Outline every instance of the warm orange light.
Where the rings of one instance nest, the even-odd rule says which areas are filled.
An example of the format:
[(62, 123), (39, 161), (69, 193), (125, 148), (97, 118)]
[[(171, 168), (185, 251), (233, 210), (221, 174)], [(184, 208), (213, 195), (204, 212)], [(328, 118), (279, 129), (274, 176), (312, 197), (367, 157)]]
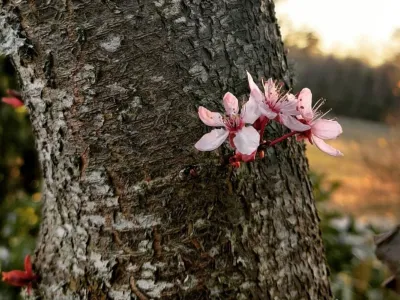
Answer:
[(397, 14), (400, 10), (400, 0), (382, 0), (378, 6), (375, 1), (355, 0), (286, 0), (278, 2), (276, 8), (278, 17), (282, 30), (284, 36), (295, 30), (309, 29), (316, 33), (321, 39), (321, 51), (339, 56), (345, 56), (359, 57), (374, 64), (382, 63), (384, 59), (392, 54), (391, 50), (396, 43), (394, 35), (397, 28), (400, 28), (400, 19)]

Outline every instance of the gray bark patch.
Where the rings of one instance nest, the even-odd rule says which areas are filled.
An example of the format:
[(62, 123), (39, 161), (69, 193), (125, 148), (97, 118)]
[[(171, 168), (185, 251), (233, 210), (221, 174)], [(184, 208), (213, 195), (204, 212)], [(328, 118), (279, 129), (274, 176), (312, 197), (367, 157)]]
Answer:
[(8, 55), (17, 53), (19, 48), (23, 46), (26, 39), (19, 37), (18, 32), (18, 30), (14, 29), (12, 25), (7, 21), (8, 18), (0, 13), (0, 55)]

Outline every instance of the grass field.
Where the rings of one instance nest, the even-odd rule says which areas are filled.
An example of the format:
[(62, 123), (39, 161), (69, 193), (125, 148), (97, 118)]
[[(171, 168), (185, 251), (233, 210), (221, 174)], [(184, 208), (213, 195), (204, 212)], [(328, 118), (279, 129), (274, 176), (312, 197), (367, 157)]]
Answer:
[[(343, 134), (336, 140), (332, 141), (328, 141), (331, 145), (339, 149), (344, 153), (344, 157), (337, 158), (326, 155), (313, 146), (307, 145), (307, 153), (310, 163), (311, 169), (319, 173), (325, 173), (328, 180), (337, 180), (341, 182), (341, 187), (335, 194), (332, 200), (332, 205), (342, 211), (351, 213), (361, 218), (372, 222), (384, 219), (391, 222), (395, 222), (400, 220), (400, 190), (397, 186), (397, 178), (390, 177), (390, 180), (382, 180), (374, 168), (371, 163), (367, 163), (366, 157), (372, 157), (374, 161), (388, 160), (392, 155), (389, 148), (393, 151), (393, 145), (391, 144), (391, 130), (384, 124), (341, 117), (337, 117), (343, 128)], [(393, 161), (393, 168), (400, 168), (396, 161)]]

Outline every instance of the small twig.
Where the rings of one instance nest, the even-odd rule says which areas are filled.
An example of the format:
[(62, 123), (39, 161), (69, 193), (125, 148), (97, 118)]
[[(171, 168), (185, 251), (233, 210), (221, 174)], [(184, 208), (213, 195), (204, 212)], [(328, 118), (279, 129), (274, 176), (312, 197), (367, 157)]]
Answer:
[(260, 137), (261, 141), (262, 141), (264, 134), (265, 129), (267, 124), (268, 124), (270, 120), (266, 117), (265, 116), (265, 120), (264, 118), (262, 122), (261, 120), (261, 123), (260, 128), (261, 126), (260, 133)]
[(137, 288), (135, 280), (133, 276), (131, 276), (130, 279), (130, 284), (132, 292), (141, 300), (149, 300), (149, 298), (145, 295)]
[(280, 142), (296, 134), (298, 134), (298, 132), (294, 131), (292, 131), (276, 139), (271, 141), (267, 141), (260, 144), (259, 149), (260, 150), (267, 147), (271, 147)]

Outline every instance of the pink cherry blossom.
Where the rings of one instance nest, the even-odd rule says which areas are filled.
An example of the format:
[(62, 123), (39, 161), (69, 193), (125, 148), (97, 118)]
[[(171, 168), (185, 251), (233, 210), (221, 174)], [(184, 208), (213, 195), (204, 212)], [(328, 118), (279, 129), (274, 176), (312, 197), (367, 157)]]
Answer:
[(333, 156), (343, 156), (343, 153), (324, 142), (326, 140), (334, 139), (342, 133), (342, 126), (336, 121), (322, 118), (327, 114), (323, 114), (318, 110), (323, 104), (324, 102), (320, 100), (312, 108), (312, 94), (309, 88), (305, 88), (298, 94), (298, 110), (301, 114), (301, 121), (309, 125), (312, 129), (301, 133), (298, 137), (298, 139), (303, 139), (307, 138), (311, 144), (315, 144), (321, 151)]
[(220, 113), (212, 112), (203, 107), (199, 107), (198, 112), (200, 118), (204, 124), (214, 127), (223, 127), (221, 128), (212, 130), (211, 132), (204, 135), (195, 145), (196, 148), (201, 151), (211, 151), (217, 149), (229, 136), (229, 141), (231, 146), (236, 149), (242, 154), (249, 155), (256, 151), (259, 145), (260, 136), (256, 129), (251, 126), (245, 126), (245, 124), (251, 124), (258, 119), (260, 115), (258, 107), (258, 103), (251, 99), (243, 105), (240, 115), (239, 112), (238, 99), (232, 94), (228, 92), (225, 95), (223, 99), (226, 115), (222, 116)]
[(253, 79), (249, 73), (247, 73), (250, 90), (250, 98), (258, 103), (259, 103), (259, 108), (263, 116), (264, 116), (271, 120), (276, 120), (292, 130), (300, 132), (305, 131), (310, 129), (310, 126), (299, 121), (293, 116), (298, 114), (297, 107), (297, 101), (295, 96), (289, 93), (284, 94), (281, 90), (281, 87), (276, 85), (276, 84), (272, 79), (268, 79), (264, 84), (265, 93), (263, 94), (256, 84), (254, 83)]

